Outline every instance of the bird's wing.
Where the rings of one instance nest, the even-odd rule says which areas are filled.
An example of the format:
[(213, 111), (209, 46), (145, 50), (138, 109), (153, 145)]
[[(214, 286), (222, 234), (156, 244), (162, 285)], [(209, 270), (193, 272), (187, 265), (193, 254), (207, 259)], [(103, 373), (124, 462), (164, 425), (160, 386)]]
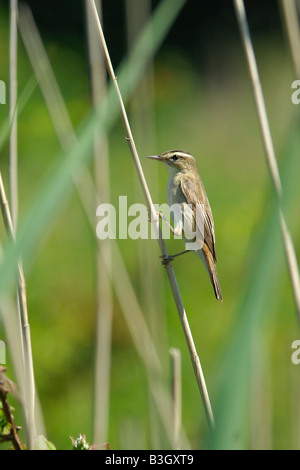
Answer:
[(200, 232), (200, 236), (209, 249), (215, 261), (217, 261), (215, 247), (215, 243), (214, 224), (212, 215), (208, 200), (205, 191), (201, 182), (196, 182), (190, 179), (184, 178), (181, 181), (181, 189), (187, 201), (193, 208), (197, 224), (196, 230), (198, 235)]

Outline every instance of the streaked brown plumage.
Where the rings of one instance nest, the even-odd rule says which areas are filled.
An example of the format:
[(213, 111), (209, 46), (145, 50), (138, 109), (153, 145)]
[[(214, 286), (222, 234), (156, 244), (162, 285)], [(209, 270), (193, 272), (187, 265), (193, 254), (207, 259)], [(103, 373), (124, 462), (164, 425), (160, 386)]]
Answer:
[[(217, 299), (223, 300), (217, 273), (216, 268), (217, 256), (216, 258), (215, 241), (214, 222), (211, 209), (205, 189), (201, 179), (195, 158), (190, 154), (181, 150), (174, 150), (165, 152), (158, 156), (154, 156), (148, 157), (156, 160), (161, 161), (166, 165), (169, 175), (167, 195), (167, 201), (170, 208), (175, 204), (179, 207), (178, 211), (183, 215), (184, 221), (184, 226), (196, 233), (197, 248), (192, 248), (195, 252), (202, 260), (210, 277), (214, 290)], [(181, 223), (174, 229), (174, 233), (184, 230)]]

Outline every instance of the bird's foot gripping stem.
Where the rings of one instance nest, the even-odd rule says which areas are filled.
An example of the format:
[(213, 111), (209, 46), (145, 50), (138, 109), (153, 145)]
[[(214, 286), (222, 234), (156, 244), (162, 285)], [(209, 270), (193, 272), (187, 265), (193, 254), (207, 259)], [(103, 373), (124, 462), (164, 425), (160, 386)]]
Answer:
[(166, 266), (172, 262), (174, 258), (174, 256), (167, 256), (163, 255), (159, 257), (161, 260), (162, 265), (165, 266)]
[(166, 266), (167, 265), (171, 262), (177, 257), (187, 253), (191, 252), (191, 250), (185, 250), (185, 251), (178, 253), (174, 255), (165, 256), (165, 255), (160, 256), (162, 265)]

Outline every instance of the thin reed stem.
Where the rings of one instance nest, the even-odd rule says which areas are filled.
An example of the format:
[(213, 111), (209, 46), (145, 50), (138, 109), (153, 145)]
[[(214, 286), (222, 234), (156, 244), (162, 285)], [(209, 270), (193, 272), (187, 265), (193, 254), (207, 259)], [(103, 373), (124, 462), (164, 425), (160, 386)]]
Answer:
[[(34, 445), (35, 427), (34, 409), (35, 401), (35, 389), (33, 363), (32, 354), (30, 328), (28, 319), (27, 302), (26, 287), (22, 264), (18, 261), (17, 268), (17, 288), (19, 303), (19, 311), (21, 322), (22, 330), (24, 361), (25, 401), (26, 410), (25, 410), (28, 444), (28, 448), (32, 449)], [(0, 203), (5, 226), (8, 236), (15, 243), (15, 234), (10, 209), (4, 186), (1, 171), (0, 173)]]
[(294, 67), (298, 80), (300, 77), (300, 35), (299, 22), (296, 1), (294, 0), (278, 0), (281, 6), (282, 12), (286, 26), (287, 33)]
[(180, 440), (180, 434), (182, 415), (182, 387), (181, 383), (182, 379), (181, 372), (181, 354), (179, 349), (175, 348), (170, 348), (171, 362), (171, 379), (172, 401), (172, 413), (173, 423), (174, 441), (175, 449), (180, 449), (181, 445)]
[[(141, 240), (136, 240), (136, 259), (138, 263), (140, 302), (148, 323), (153, 340), (161, 358), (168, 359), (165, 354), (167, 341), (166, 315), (161, 315), (165, 310), (165, 299), (163, 294), (164, 286), (164, 273), (157, 261), (153, 256), (153, 250), (151, 244), (146, 244)], [(134, 135), (138, 137), (137, 145), (141, 153), (148, 155), (155, 146), (154, 99), (154, 53), (147, 64), (147, 70), (138, 84), (130, 100), (129, 118), (133, 124), (132, 130)], [(130, 57), (140, 33), (151, 17), (151, 0), (126, 0), (126, 22), (127, 50)], [(164, 437), (159, 415), (151, 393), (149, 393), (149, 410), (151, 447), (157, 449), (161, 447)], [(138, 200), (141, 191), (139, 182), (135, 175), (135, 169), (133, 166), (134, 198)], [(159, 165), (153, 165), (153, 172), (152, 185), (154, 192), (158, 187), (158, 177)], [(132, 69), (136, 65), (132, 62), (129, 71), (129, 78)], [(153, 43), (153, 34), (149, 39), (149, 43)], [(167, 364), (164, 364), (165, 370), (167, 370)]]
[(300, 278), (298, 265), (294, 246), (288, 230), (284, 215), (281, 207), (282, 191), (282, 187), (277, 163), (267, 114), (259, 73), (248, 24), (243, 0), (234, 0), (234, 4), (243, 43), (245, 50), (248, 63), (249, 71), (252, 82), (253, 89), (256, 107), (264, 144), (267, 163), (272, 184), (276, 198), (281, 232), (290, 277), (299, 321), (300, 323)]
[(18, 5), (18, 0), (10, 0), (10, 49), (9, 53), (10, 73), (10, 90), (9, 111), (11, 127), (10, 135), (9, 158), (9, 178), (10, 200), (11, 214), (14, 227), (16, 227), (18, 210), (18, 168), (17, 129), (17, 113), (15, 112), (17, 104), (17, 27)]
[[(17, 223), (18, 209), (18, 156), (17, 147), (18, 143), (17, 126), (17, 38), (18, 0), (10, 0), (10, 63), (10, 103), (9, 108), (10, 126), (9, 167), (9, 179), (10, 205), (8, 202), (5, 191), (1, 173), (0, 174), (0, 202), (6, 230), (10, 238), (15, 242), (15, 231)], [(20, 260), (17, 265), (17, 300), (22, 352), (22, 359), (24, 375), (24, 389), (25, 417), (27, 432), (27, 440), (28, 448), (32, 449), (34, 445), (35, 427), (34, 411), (35, 397), (35, 391), (30, 329), (28, 318), (26, 288), (25, 279), (21, 262)]]
[[(103, 260), (104, 256), (109, 270), (111, 269), (111, 246), (109, 238), (101, 241), (97, 239), (96, 256), (97, 321), (96, 336), (94, 402), (93, 425), (93, 441), (101, 443), (108, 441), (109, 417), (110, 387), (111, 357), (112, 319), (113, 307), (111, 285), (107, 270), (103, 270)], [(92, 103), (94, 108), (106, 94), (106, 71), (97, 35), (95, 24), (89, 2), (85, 1), (87, 24), (88, 46)], [(108, 203), (110, 199), (109, 152), (107, 135), (103, 132), (101, 136), (95, 131), (94, 144), (94, 157), (96, 204), (104, 201)], [(102, 2), (97, 0), (97, 10), (101, 15)]]
[[(99, 34), (109, 75), (114, 85), (118, 98), (127, 139), (140, 182), (147, 204), (151, 214), (151, 219), (156, 232), (159, 245), (163, 256), (168, 256), (167, 249), (161, 234), (159, 223), (145, 177), (143, 171), (132, 134), (125, 107), (114, 71), (97, 11), (94, 0), (90, 0), (98, 27)], [(184, 332), (191, 358), (202, 399), (208, 424), (211, 429), (214, 427), (214, 417), (201, 365), (196, 349), (177, 283), (172, 265), (170, 263), (165, 266), (177, 309)]]
[[(18, 209), (18, 143), (17, 126), (18, 122), (17, 103), (18, 94), (17, 83), (17, 28), (18, 6), (18, 0), (10, 0), (10, 35), (9, 58), (10, 77), (9, 82), (10, 95), (9, 104), (9, 119), (10, 123), (9, 146), (9, 192), (12, 222), (15, 231), (17, 225)], [(22, 349), (21, 353), (22, 357), (22, 370), (24, 366), (23, 335), (20, 314), (18, 314), (19, 327), (19, 334), (21, 339)], [(16, 301), (18, 308), (18, 313), (20, 312), (18, 293), (16, 293)]]

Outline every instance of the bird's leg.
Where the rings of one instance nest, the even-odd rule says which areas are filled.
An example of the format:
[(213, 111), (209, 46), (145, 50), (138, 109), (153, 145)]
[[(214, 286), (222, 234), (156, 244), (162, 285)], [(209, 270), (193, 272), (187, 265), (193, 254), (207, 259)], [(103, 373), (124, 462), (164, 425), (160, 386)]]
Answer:
[[(162, 213), (163, 212), (157, 212), (156, 215), (157, 217), (161, 218), (168, 227), (171, 232), (176, 236), (180, 236), (182, 232), (182, 228), (181, 224), (179, 224), (174, 228), (173, 228), (165, 217)], [(169, 264), (176, 257), (192, 251), (193, 250), (185, 250), (185, 251), (178, 253), (174, 255), (166, 256), (163, 255), (159, 257), (162, 258), (162, 264), (165, 265)], [(151, 221), (151, 214), (149, 214), (149, 221)]]
[(180, 230), (180, 233), (178, 233), (179, 231), (173, 228), (166, 218), (165, 217), (161, 212), (158, 212), (159, 217), (160, 217), (167, 226), (171, 232), (175, 235), (179, 236), (181, 232), (181, 228)]
[(190, 252), (194, 250), (184, 250), (184, 251), (171, 256), (173, 258), (177, 257)]
[[(176, 236), (180, 236), (182, 232), (182, 229), (180, 225), (178, 227), (174, 228), (173, 228), (169, 222), (165, 217), (162, 212), (156, 212), (156, 218), (153, 220), (157, 220), (157, 218), (161, 218), (163, 221), (167, 226), (172, 233)], [(149, 212), (148, 217), (149, 222), (153, 221), (152, 220), (151, 214)]]
[(170, 255), (167, 257), (166, 257), (163, 255), (159, 257), (162, 258), (162, 264), (165, 265), (169, 264), (174, 258), (182, 255), (192, 251), (193, 250), (185, 250), (185, 251), (178, 253), (174, 255)]

